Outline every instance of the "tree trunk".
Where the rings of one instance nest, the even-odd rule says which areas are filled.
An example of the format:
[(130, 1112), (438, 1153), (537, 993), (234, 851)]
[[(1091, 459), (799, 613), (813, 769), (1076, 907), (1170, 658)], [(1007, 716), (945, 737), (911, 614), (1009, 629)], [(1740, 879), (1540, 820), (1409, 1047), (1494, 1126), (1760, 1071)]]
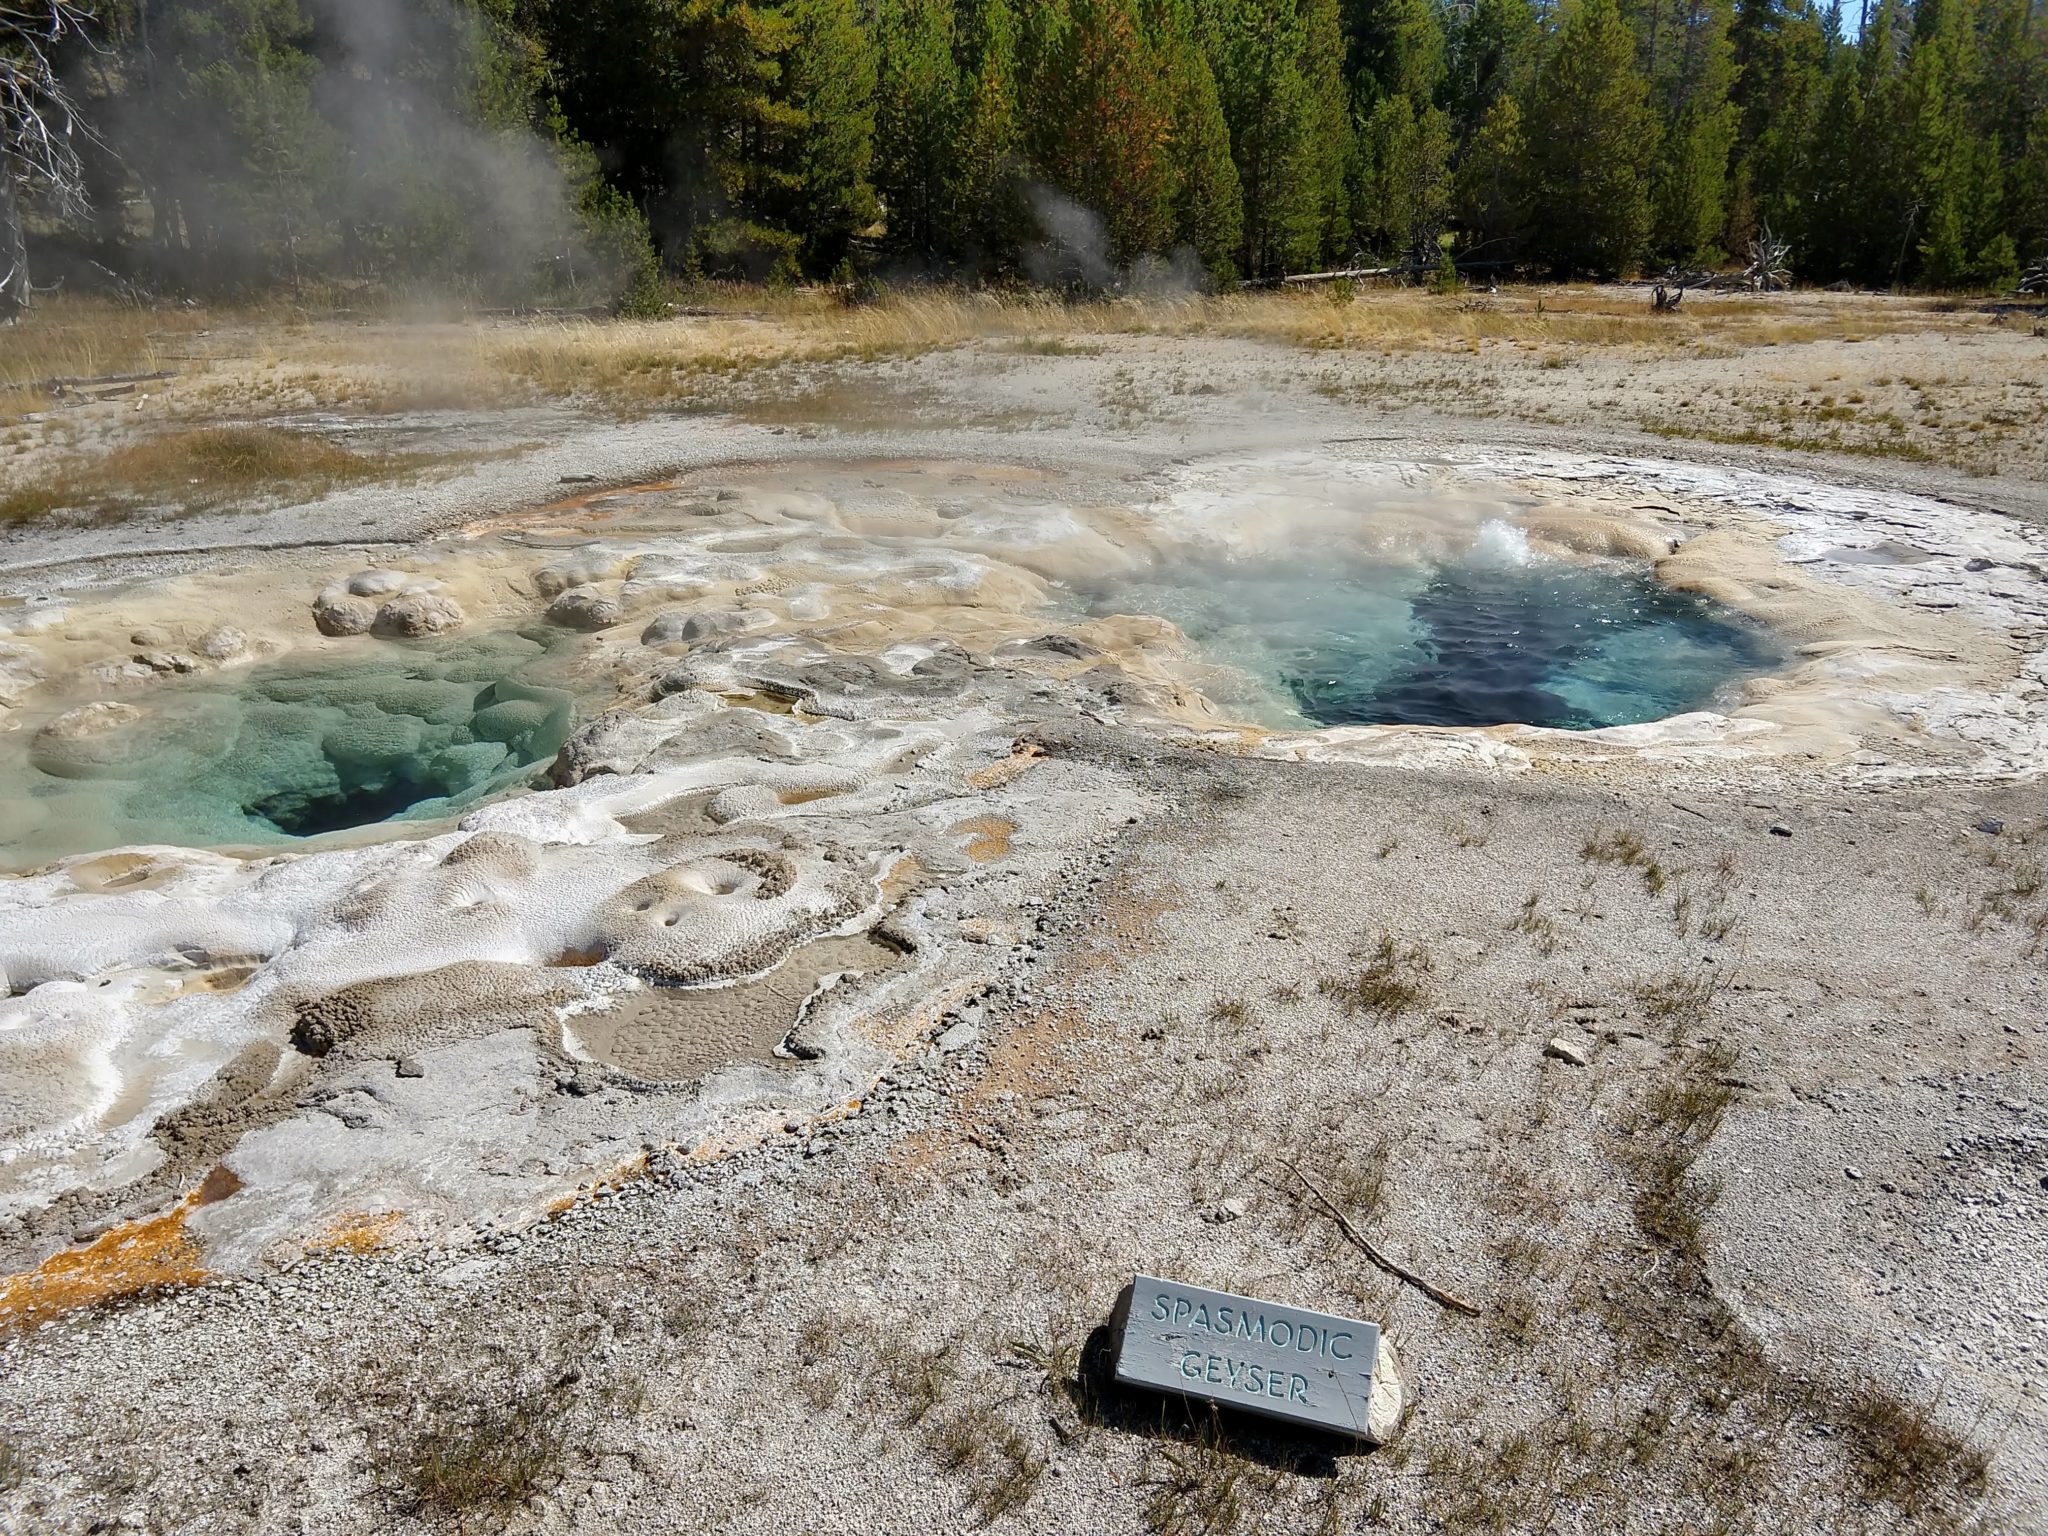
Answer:
[(12, 325), (29, 306), (30, 296), (26, 243), (14, 165), (10, 156), (0, 149), (0, 325)]

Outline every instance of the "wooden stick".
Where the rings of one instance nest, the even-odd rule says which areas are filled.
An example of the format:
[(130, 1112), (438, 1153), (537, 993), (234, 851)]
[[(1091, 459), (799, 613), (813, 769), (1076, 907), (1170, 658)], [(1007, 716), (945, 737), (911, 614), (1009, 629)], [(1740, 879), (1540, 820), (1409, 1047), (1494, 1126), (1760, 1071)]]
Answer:
[(1292, 1161), (1282, 1159), (1282, 1165), (1290, 1171), (1327, 1215), (1331, 1217), (1345, 1237), (1379, 1268), (1421, 1292), (1442, 1307), (1472, 1316), (1481, 1315), (1479, 1307), (1435, 1285), (1390, 1259), (1354, 1227), (1340, 1207)]

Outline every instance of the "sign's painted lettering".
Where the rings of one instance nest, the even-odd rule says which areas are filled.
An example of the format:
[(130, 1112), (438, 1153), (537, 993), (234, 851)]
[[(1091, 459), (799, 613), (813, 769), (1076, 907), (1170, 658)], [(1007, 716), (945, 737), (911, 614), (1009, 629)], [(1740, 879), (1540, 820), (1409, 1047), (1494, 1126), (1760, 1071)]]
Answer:
[(1213, 1400), (1282, 1419), (1350, 1433), (1364, 1433), (1379, 1345), (1378, 1325), (1140, 1275), (1135, 1278), (1119, 1352), (1117, 1376), (1126, 1383)]

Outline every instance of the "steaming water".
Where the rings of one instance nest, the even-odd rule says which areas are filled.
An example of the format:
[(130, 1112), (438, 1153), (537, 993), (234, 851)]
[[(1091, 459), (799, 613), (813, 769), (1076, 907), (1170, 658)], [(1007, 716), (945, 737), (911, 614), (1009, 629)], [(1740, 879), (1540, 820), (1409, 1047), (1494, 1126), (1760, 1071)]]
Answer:
[(1214, 669), (1204, 686), (1226, 712), (1270, 726), (1397, 724), (1472, 726), (1514, 723), (1582, 729), (1643, 722), (1730, 700), (1741, 680), (1775, 666), (1781, 659), (1762, 632), (1709, 601), (1663, 588), (1640, 566), (1616, 561), (1587, 566), (1531, 555), (1520, 529), (1496, 520), (1481, 526), (1465, 558), (1442, 564), (1380, 563), (1324, 555), (1156, 566), (1083, 593), (1088, 612), (1157, 614), (1175, 621)]
[(130, 844), (201, 846), (286, 845), (313, 836), (388, 820), (418, 822), (451, 815), (526, 782), (555, 755), (574, 725), (575, 705), (559, 634), (500, 632), (438, 642), (363, 641), (354, 658), (287, 661), (217, 674), (202, 680), (164, 681), (105, 702), (73, 699), (45, 707), (0, 741), (0, 865), (17, 867), (64, 855)]

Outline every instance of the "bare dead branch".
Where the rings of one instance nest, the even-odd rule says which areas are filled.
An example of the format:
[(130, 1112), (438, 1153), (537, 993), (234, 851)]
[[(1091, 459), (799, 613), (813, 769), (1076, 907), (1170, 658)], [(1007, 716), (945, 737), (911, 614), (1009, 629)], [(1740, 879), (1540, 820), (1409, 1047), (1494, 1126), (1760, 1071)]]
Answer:
[(1378, 1268), (1416, 1289), (1441, 1307), (1472, 1316), (1481, 1315), (1479, 1307), (1439, 1287), (1389, 1258), (1356, 1228), (1342, 1209), (1291, 1160), (1282, 1159), (1281, 1164), (1290, 1172), (1312, 1199), (1334, 1222), (1342, 1234)]

